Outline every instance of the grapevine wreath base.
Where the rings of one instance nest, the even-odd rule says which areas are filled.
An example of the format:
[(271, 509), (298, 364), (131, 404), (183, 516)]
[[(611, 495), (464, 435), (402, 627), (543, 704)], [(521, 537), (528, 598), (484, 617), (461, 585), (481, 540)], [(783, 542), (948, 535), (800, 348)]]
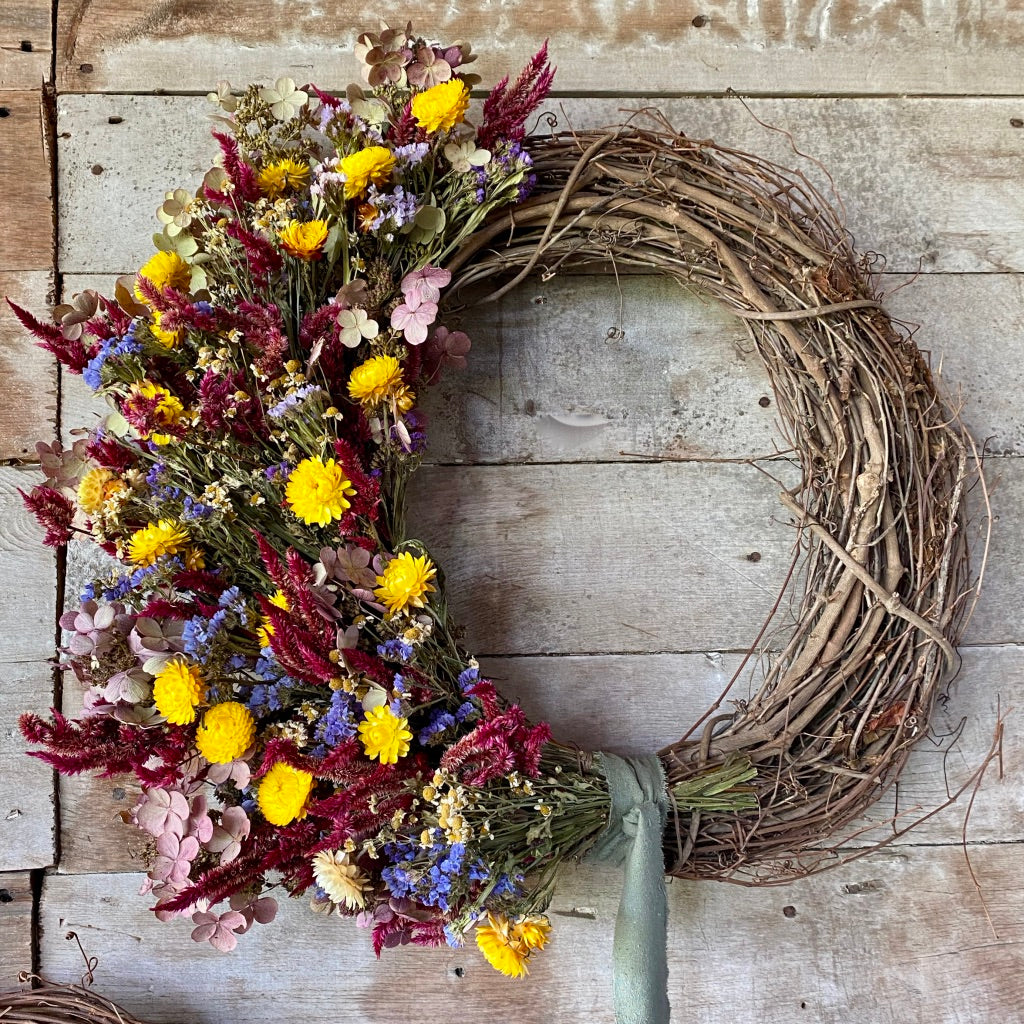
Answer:
[[(498, 82), (470, 123), (469, 45), (435, 46), (406, 28), (363, 34), (357, 46), (369, 90), (353, 85), (342, 99), (288, 80), (214, 92), (221, 156), (197, 192), (167, 192), (154, 256), (108, 298), (86, 291), (44, 323), (14, 306), (24, 325), (111, 406), (111, 415), (70, 448), (40, 446), (45, 482), (24, 497), (58, 547), (80, 534), (128, 566), (91, 582), (60, 623), (69, 633), (63, 663), (86, 687), (82, 717), (24, 715), (20, 726), (42, 759), (64, 773), (135, 774), (143, 793), (125, 817), (147, 835), (147, 893), (160, 920), (193, 923), (191, 938), (228, 953), (252, 926), (273, 920), (280, 890), (369, 929), (376, 952), (405, 943), (475, 945), (496, 970), (519, 977), (550, 938), (546, 910), (559, 865), (588, 855), (627, 864), (616, 938), (615, 1000), (619, 1022), (667, 1022), (664, 874), (767, 885), (842, 862), (841, 834), (894, 779), (926, 724), (974, 598), (963, 509), (976, 453), (911, 338), (891, 322), (830, 203), (801, 176), (757, 158), (679, 134), (657, 115), (604, 132), (523, 135), (554, 76), (543, 47), (514, 83)], [(440, 323), (505, 294), (529, 274), (605, 263), (666, 274), (742, 317), (769, 374), (789, 450), (800, 460), (802, 482), (779, 495), (797, 529), (792, 568), (774, 611), (802, 584), (793, 628), (764, 623), (743, 663), (763, 659), (765, 679), (751, 699), (718, 699), (680, 741), (653, 756), (626, 760), (557, 742), (484, 679), (449, 614), (443, 574), (421, 540), (406, 535), (406, 484), (427, 444), (418, 397), (448, 365), (463, 366), (470, 339)]]
[(477, 233), (448, 266), (454, 273), (452, 291), (517, 270), (515, 276), (485, 297), (493, 301), (537, 269), (545, 274), (602, 261), (673, 276), (685, 289), (714, 298), (743, 321), (769, 374), (786, 440), (803, 468), (799, 486), (780, 490), (779, 499), (800, 529), (789, 582), (804, 581), (795, 627), (772, 630), (772, 620), (787, 593), (785, 588), (742, 664), (773, 648), (762, 684), (751, 699), (727, 702), (728, 691), (675, 743), (659, 752), (671, 788), (741, 756), (756, 767), (755, 800), (748, 809), (675, 816), (665, 836), (669, 874), (685, 878), (719, 878), (756, 884), (786, 881), (841, 862), (828, 838), (859, 817), (897, 776), (915, 740), (923, 737), (936, 696), (956, 661), (955, 648), (976, 595), (969, 568), (964, 504), (975, 466), (971, 438), (942, 396), (916, 343), (886, 315), (864, 259), (854, 252), (838, 214), (804, 176), (748, 154), (684, 136), (657, 115), (643, 112), (656, 125), (539, 136), (529, 142), (543, 191)]

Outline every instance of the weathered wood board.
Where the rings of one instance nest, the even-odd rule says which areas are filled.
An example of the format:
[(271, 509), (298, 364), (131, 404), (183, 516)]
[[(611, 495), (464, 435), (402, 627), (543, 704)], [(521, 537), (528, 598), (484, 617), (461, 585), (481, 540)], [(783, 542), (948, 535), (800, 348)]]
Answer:
[[(605, 278), (566, 275), (544, 283), (532, 278), (504, 300), (467, 311), (461, 324), (474, 341), (466, 371), (450, 371), (423, 397), (429, 425), (428, 463), (635, 461), (635, 456), (701, 460), (771, 455), (783, 445), (766, 375), (742, 325), (732, 315), (662, 278), (629, 276), (615, 285)], [(916, 329), (915, 338), (947, 385), (950, 403), (990, 454), (1024, 455), (1024, 406), (1018, 398), (1024, 389), (1024, 277), (1010, 274), (886, 275), (878, 280), (892, 315)], [(107, 410), (79, 376), (64, 373), (62, 387), (62, 431), (92, 424)], [(111, 293), (112, 275), (75, 275), (64, 277), (65, 295), (89, 288)]]
[[(729, 88), (756, 94), (1014, 93), (1013, 67), (1024, 41), (1024, 15), (1014, 0), (974, 3), (869, 2), (858, 0), (824, 4), (811, 0), (707, 0), (701, 3), (635, 4), (620, 0), (592, 0), (486, 3), (454, 6), (432, 0), (409, 9), (416, 30), (430, 37), (470, 39), (485, 56), (478, 64), (489, 82), (522, 65), (547, 37), (559, 68), (559, 89), (595, 93), (617, 92), (626, 81), (648, 94), (720, 93)], [(155, 7), (144, 0), (66, 0), (58, 6), (58, 83), (67, 92), (181, 90), (207, 90), (211, 67), (239, 80), (290, 74), (297, 79), (312, 76), (327, 87), (342, 87), (357, 75), (350, 50), (358, 32), (376, 28), (382, 9), (375, 4), (345, 0), (318, 6), (247, 0), (226, 7), (184, 3)], [(390, 20), (397, 25), (406, 15), (395, 7)]]
[[(0, 25), (0, 90), (24, 90), (38, 88), (49, 76), (52, 52), (51, 45), (51, 15), (55, 5), (49, 0), (5, 0)], [(5, 100), (0, 96), (0, 106)]]
[(0, 993), (16, 989), (19, 971), (32, 969), (32, 952), (33, 894), (30, 875), (26, 872), (0, 873)]
[[(1013, 126), (1022, 116), (1022, 101), (1006, 99), (769, 99), (742, 104), (734, 98), (658, 100), (668, 119), (695, 138), (710, 138), (804, 170), (811, 181), (828, 188), (821, 168), (796, 156), (788, 139), (826, 165), (846, 206), (849, 227), (863, 249), (886, 254), (888, 271), (1000, 272), (1024, 270), (1024, 210), (1019, 197), (1019, 170), (1024, 153), (1024, 131)], [(180, 186), (197, 187), (216, 154), (205, 116), (214, 109), (202, 97), (117, 95), (64, 96), (58, 100), (58, 130), (61, 140), (59, 199), (61, 271), (69, 273), (134, 271), (151, 253), (156, 211), (166, 191)], [(621, 122), (625, 111), (644, 107), (644, 100), (548, 101), (563, 127), (585, 128)], [(755, 116), (780, 130), (770, 131), (758, 123)]]
[(12, 271), (49, 269), (53, 263), (53, 219), (51, 178), (41, 96), (39, 92), (0, 92), (0, 149), (0, 194), (3, 198), (4, 229), (0, 236), (0, 271)]
[(23, 329), (3, 299), (7, 297), (42, 317), (47, 315), (51, 299), (50, 290), (52, 275), (46, 270), (11, 273), (0, 272), (0, 374), (8, 400), (0, 402), (0, 460), (37, 460), (35, 445), (37, 441), (51, 442), (56, 435), (58, 369), (56, 360), (36, 344), (35, 340)]
[[(1008, 844), (970, 848), (970, 858), (992, 921), (974, 890), (963, 850), (953, 847), (895, 849), (785, 888), (752, 890), (715, 884), (670, 884), (669, 989), (678, 1020), (727, 1020), (782, 1024), (804, 1019), (821, 1024), (939, 1024), (1014, 1020), (1024, 995), (1024, 898), (1019, 882), (1019, 848)], [(47, 876), (42, 901), (42, 972), (52, 979), (73, 980), (81, 974), (80, 953), (63, 935), (76, 930), (89, 954), (100, 958), (96, 981), (106, 995), (149, 1020), (229, 1023), (271, 1019), (280, 1024), (343, 1017), (347, 1024), (436, 1021), (443, 1005), (466, 1021), (612, 1022), (610, 952), (620, 879), (614, 869), (582, 868), (567, 874), (551, 909), (555, 937), (523, 981), (516, 983), (495, 976), (474, 949), (390, 950), (375, 964), (367, 935), (349, 921), (317, 918), (299, 901), (285, 901), (277, 921), (243, 936), (236, 951), (228, 956), (190, 942), (188, 922), (161, 925), (147, 912), (148, 898), (136, 895), (141, 875)]]
[(3, 566), (4, 598), (0, 605), (0, 871), (14, 871), (54, 864), (54, 789), (51, 769), (24, 754), (25, 744), (18, 729), (18, 715), (28, 711), (46, 713), (54, 701), (49, 659), (52, 655), (56, 607), (56, 562), (53, 551), (41, 545), (42, 532), (23, 507), (17, 488), (29, 488), (36, 473), (0, 466), (0, 562)]

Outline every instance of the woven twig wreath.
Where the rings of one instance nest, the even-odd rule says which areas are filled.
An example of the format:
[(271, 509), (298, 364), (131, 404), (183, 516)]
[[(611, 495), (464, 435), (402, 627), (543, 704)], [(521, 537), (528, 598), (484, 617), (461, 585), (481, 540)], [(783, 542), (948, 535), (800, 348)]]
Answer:
[(680, 740), (660, 752), (670, 786), (743, 754), (757, 768), (757, 808), (749, 812), (695, 813), (665, 835), (670, 875), (782, 882), (839, 862), (825, 840), (862, 813), (897, 776), (914, 741), (924, 735), (935, 697), (955, 660), (955, 648), (973, 597), (965, 526), (965, 497), (970, 481), (972, 445), (957, 417), (943, 399), (916, 344), (892, 323), (833, 206), (803, 176), (745, 153), (683, 136), (659, 119), (654, 131), (628, 126), (609, 131), (538, 136), (529, 142), (544, 191), (480, 231), (449, 265), (455, 276), (453, 290), (515, 270), (517, 274), (482, 301), (498, 299), (537, 267), (547, 272), (601, 261), (663, 273), (698, 293), (713, 297), (744, 322), (769, 375), (787, 441), (801, 462), (802, 481), (778, 496), (799, 527), (804, 587), (795, 629), (772, 633), (770, 615), (743, 663), (778, 642), (758, 692), (729, 711), (725, 692)]

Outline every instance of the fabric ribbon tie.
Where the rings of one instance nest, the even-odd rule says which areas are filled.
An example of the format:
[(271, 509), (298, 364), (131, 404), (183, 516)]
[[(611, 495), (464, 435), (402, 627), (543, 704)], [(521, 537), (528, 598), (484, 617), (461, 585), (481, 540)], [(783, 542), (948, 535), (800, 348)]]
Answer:
[(627, 758), (596, 752), (594, 760), (608, 781), (611, 806), (608, 824), (589, 854), (589, 860), (624, 866), (624, 882), (616, 921), (613, 948), (613, 997), (617, 1024), (669, 1024), (670, 1012), (667, 990), (667, 904), (662, 839), (669, 803), (664, 772), (658, 756)]

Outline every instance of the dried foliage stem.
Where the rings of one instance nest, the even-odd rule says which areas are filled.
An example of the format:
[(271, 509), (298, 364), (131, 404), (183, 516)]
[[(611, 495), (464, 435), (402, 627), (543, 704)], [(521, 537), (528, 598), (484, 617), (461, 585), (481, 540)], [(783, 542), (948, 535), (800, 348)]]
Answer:
[[(894, 781), (914, 741), (924, 736), (935, 698), (956, 663), (955, 649), (974, 598), (964, 508), (968, 486), (976, 477), (977, 452), (913, 341), (885, 313), (865, 262), (853, 251), (839, 215), (805, 177), (753, 156), (684, 137), (653, 114), (653, 127), (534, 137), (530, 147), (545, 191), (484, 226), (452, 257), (453, 295), (481, 281), (497, 283), (481, 301), (496, 301), (537, 268), (549, 276), (558, 270), (606, 264), (667, 274), (688, 289), (714, 297), (743, 321), (767, 369), (788, 445), (799, 457), (803, 480), (780, 498), (794, 520), (802, 572), (793, 572), (747, 658), (765, 665), (757, 692), (724, 713), (725, 694), (683, 739), (661, 751), (670, 786), (679, 786), (740, 756), (755, 765), (757, 808), (696, 812), (665, 841), (672, 873), (681, 877), (715, 877), (758, 884), (798, 877), (837, 862), (835, 838)], [(804, 586), (791, 624), (771, 625), (799, 580)]]

